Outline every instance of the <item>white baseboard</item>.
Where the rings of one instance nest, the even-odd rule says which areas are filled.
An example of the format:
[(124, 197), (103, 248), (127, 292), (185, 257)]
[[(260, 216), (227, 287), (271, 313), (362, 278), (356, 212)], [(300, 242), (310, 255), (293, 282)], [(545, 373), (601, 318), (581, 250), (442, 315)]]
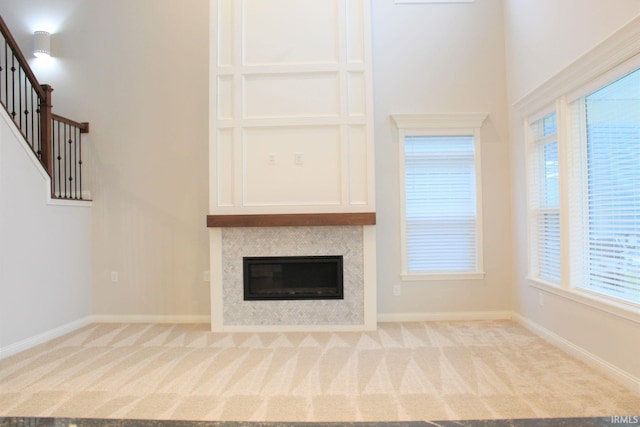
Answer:
[(366, 324), (350, 325), (333, 325), (329, 324), (327, 325), (224, 325), (221, 327), (214, 327), (213, 332), (234, 333), (254, 333), (258, 332), (273, 333), (300, 332), (355, 332), (376, 331), (376, 325), (372, 326)]
[(192, 323), (196, 324), (201, 323), (210, 323), (210, 315), (92, 315), (91, 319), (93, 323), (170, 323), (181, 324)]
[(614, 381), (639, 394), (640, 394), (640, 379), (582, 348), (576, 345), (537, 323), (514, 312), (512, 315), (514, 320), (535, 334), (557, 347), (577, 358), (605, 375)]
[(0, 347), (0, 360), (16, 354), (67, 334), (88, 325), (92, 323), (92, 316), (87, 316), (87, 317), (77, 320), (44, 332), (20, 341), (5, 347)]
[(512, 315), (512, 311), (479, 311), (477, 312), (461, 312), (407, 313), (384, 313), (378, 314), (377, 318), (379, 323), (392, 322), (409, 322), (432, 321), (456, 321), (479, 320), (510, 320)]

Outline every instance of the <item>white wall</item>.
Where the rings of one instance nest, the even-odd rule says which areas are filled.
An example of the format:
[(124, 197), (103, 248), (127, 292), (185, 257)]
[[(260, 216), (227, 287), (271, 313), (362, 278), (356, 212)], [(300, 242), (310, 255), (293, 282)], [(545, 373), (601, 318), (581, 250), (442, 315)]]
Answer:
[[(507, 117), (502, 0), (484, 0), (471, 4), (431, 4), (397, 5), (391, 0), (373, 1), (373, 58), (376, 155), (378, 278), (378, 311), (384, 319), (411, 313), (427, 314), (444, 313), (453, 317), (456, 313), (510, 311), (510, 220)], [(489, 116), (482, 130), (484, 246), (486, 276), (484, 280), (424, 282), (402, 282), (401, 297), (392, 297), (392, 286), (400, 283), (400, 210), (397, 130), (390, 119), (390, 114), (407, 113), (452, 113), (457, 112), (488, 112)]]
[[(31, 34), (38, 22), (52, 21), (54, 62), (45, 67), (32, 61), (39, 79), (54, 86), (54, 110), (80, 121), (90, 121), (95, 173), (93, 220), (93, 279), (94, 313), (100, 315), (208, 315), (208, 290), (201, 273), (208, 268), (208, 242), (204, 219), (207, 213), (208, 65), (208, 0), (191, 0), (178, 4), (171, 0), (22, 0), (0, 0), (3, 16), (26, 52), (31, 48)], [(386, 314), (509, 310), (510, 300), (510, 270), (509, 193), (502, 1), (485, 0), (470, 4), (396, 5), (390, 0), (372, 1), (376, 162), (376, 208), (378, 215), (378, 312)], [(468, 112), (490, 112), (482, 136), (485, 255), (486, 279), (482, 281), (403, 284), (402, 297), (392, 297), (392, 285), (400, 283), (398, 169), (396, 132), (389, 117), (391, 113)], [(119, 271), (120, 282), (110, 283), (110, 271)]]
[[(37, 164), (3, 107), (0, 116), (0, 359), (27, 347), (27, 342), (36, 343), (38, 336), (54, 337), (83, 322), (91, 313), (91, 207), (64, 206), (47, 204), (47, 195), (50, 190), (50, 182), (44, 170)], [(58, 333), (52, 331), (58, 328), (63, 329)]]
[[(45, 66), (33, 58), (31, 62), (40, 81), (52, 85), (54, 112), (91, 124), (90, 142), (93, 150), (94, 184), (92, 190), (94, 202), (92, 222), (93, 284), (93, 313), (99, 315), (188, 316), (209, 314), (208, 284), (203, 282), (203, 272), (208, 269), (208, 235), (205, 223), (208, 192), (208, 0), (177, 1), (173, 0), (0, 0), (3, 17), (27, 55), (32, 47), (31, 33), (42, 23), (50, 22), (54, 60)], [(110, 271), (119, 271), (119, 283), (111, 283)]]
[[(93, 220), (93, 277), (94, 313), (100, 315), (208, 315), (208, 290), (201, 273), (208, 268), (208, 242), (204, 219), (207, 213), (208, 65), (208, 0), (189, 0), (188, 7), (170, 0), (23, 0), (0, 0), (3, 17), (27, 52), (36, 21), (54, 20), (53, 63), (45, 67), (33, 62), (38, 78), (54, 87), (54, 110), (80, 121), (90, 121), (95, 173)], [(378, 313), (387, 314), (509, 310), (510, 298), (510, 233), (507, 225), (510, 221), (502, 1), (486, 0), (470, 4), (396, 5), (390, 0), (372, 2), (376, 160), (376, 208), (378, 216)], [(391, 113), (466, 112), (490, 112), (482, 136), (485, 255), (486, 280), (481, 281), (425, 283), (403, 283), (402, 296), (392, 297), (391, 286), (400, 282), (398, 170), (396, 132), (389, 117)], [(120, 282), (110, 283), (110, 271), (119, 271)]]
[[(514, 103), (594, 47), (634, 17), (640, 13), (640, 0), (617, 0), (614, 5), (610, 0), (537, 0), (533, 2), (506, 0), (505, 11), (509, 88), (509, 105)], [(512, 189), (514, 220), (514, 309), (519, 315), (543, 328), (545, 332), (565, 340), (571, 345), (611, 365), (613, 370), (619, 369), (636, 378), (640, 378), (640, 365), (637, 360), (640, 347), (640, 324), (531, 287), (526, 281), (527, 269), (527, 250), (525, 166), (522, 118), (515, 109), (510, 108)], [(538, 292), (543, 292), (544, 306), (538, 304)]]
[(594, 47), (640, 12), (640, 1), (636, 0), (542, 0), (531, 1), (518, 0), (505, 0), (505, 29), (509, 77), (509, 93), (510, 105), (530, 92)]

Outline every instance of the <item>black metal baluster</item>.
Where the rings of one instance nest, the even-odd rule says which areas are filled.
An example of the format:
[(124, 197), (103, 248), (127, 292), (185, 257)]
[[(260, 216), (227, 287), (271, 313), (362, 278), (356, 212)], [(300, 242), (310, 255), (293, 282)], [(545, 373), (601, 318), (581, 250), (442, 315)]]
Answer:
[(83, 199), (82, 186), (82, 162), (83, 164), (82, 157), (82, 140), (80, 128), (77, 128), (78, 141), (79, 153), (79, 159), (78, 163), (79, 165), (79, 185), (80, 197), (81, 201)]
[[(38, 118), (37, 122), (38, 126), (38, 134), (37, 138), (40, 156), (41, 160), (42, 159), (42, 155), (41, 134), (41, 127), (40, 114), (41, 110), (40, 103), (41, 102), (40, 97), (36, 97), (38, 102), (36, 111)], [(56, 164), (53, 162), (52, 167)], [(55, 175), (53, 175), (52, 178), (53, 180)], [(50, 158), (53, 159), (53, 157)]]
[(68, 168), (67, 166), (68, 162), (67, 141), (67, 128), (65, 124), (62, 124), (63, 130), (63, 135), (64, 139), (62, 141), (63, 158), (64, 170), (63, 178), (64, 182), (64, 193), (63, 197), (66, 198), (68, 197), (67, 190), (68, 192)]
[[(19, 128), (22, 132), (23, 131), (22, 122), (22, 95), (21, 88), (22, 72), (22, 68), (19, 63), (18, 66), (18, 83), (17, 87), (18, 97), (18, 114), (19, 118), (18, 120), (19, 124)], [(28, 138), (27, 141), (28, 143)]]
[[(67, 185), (65, 188), (65, 198), (71, 198), (71, 182), (73, 178), (71, 176), (72, 171), (71, 166), (71, 139), (69, 139), (69, 125), (65, 124), (64, 127), (64, 139), (67, 143), (68, 148), (65, 157), (68, 156), (68, 158), (65, 158), (64, 167), (65, 173), (65, 177), (67, 181)], [(69, 192), (67, 194), (67, 186)]]
[(30, 144), (35, 153), (36, 150), (35, 141), (29, 141), (29, 109), (27, 91), (28, 87), (27, 84), (28, 80), (25, 72), (24, 79), (24, 100), (25, 108), (23, 112), (25, 116), (25, 137)]
[(11, 66), (12, 76), (11, 80), (12, 82), (11, 86), (12, 96), (12, 110), (11, 114), (15, 122), (16, 111), (15, 113), (15, 70), (16, 72), (15, 63), (15, 56), (12, 51), (12, 68)]
[(69, 174), (68, 178), (69, 184), (69, 198), (75, 198), (74, 191), (74, 177), (75, 163), (74, 159), (73, 146), (72, 129), (70, 125), (66, 124), (65, 126), (69, 134), (68, 144), (69, 160), (68, 159), (69, 165)]
[(52, 130), (52, 140), (51, 149), (52, 151), (51, 158), (55, 160), (52, 161), (52, 175), (51, 180), (52, 178), (53, 192), (55, 197), (57, 197), (58, 196), (56, 178), (56, 162), (57, 158), (56, 153), (56, 139), (57, 141), (55, 127)]
[(9, 94), (8, 83), (8, 43), (5, 39), (5, 91), (6, 89), (5, 98), (5, 108), (6, 106), (8, 111), (8, 102), (9, 104), (8, 98)]
[(78, 161), (78, 153), (79, 139), (78, 128), (73, 126), (74, 134), (74, 151), (75, 159), (74, 166), (75, 164), (74, 172), (75, 170), (74, 176), (75, 180), (74, 181), (74, 186), (76, 199), (81, 199), (81, 195), (79, 198), (78, 187), (79, 183), (78, 166), (79, 166)]
[[(64, 166), (64, 172), (62, 172), (61, 182), (60, 181), (61, 189), (61, 197), (66, 197), (66, 146), (65, 142), (66, 140), (66, 136), (64, 133), (65, 129), (63, 128), (61, 132), (62, 137), (60, 141), (62, 152), (61, 150), (62, 163)], [(62, 165), (60, 170), (62, 171)]]
[[(2, 100), (2, 85), (3, 81), (2, 76), (3, 72), (6, 67), (6, 63), (3, 65), (5, 65), (3, 68), (2, 60), (2, 56), (0, 52), (0, 103)], [(6, 40), (5, 42), (5, 50), (6, 48)]]
[(35, 114), (33, 113), (35, 110), (34, 105), (34, 89), (32, 85), (31, 87), (30, 96), (30, 104), (32, 112), (31, 117), (31, 130), (32, 138), (34, 138), (34, 144), (37, 148), (36, 149), (36, 153), (39, 159), (41, 159), (41, 153), (40, 144), (39, 140), (35, 140), (35, 129), (34, 118)]
[(60, 145), (61, 137), (60, 124), (61, 123), (57, 122), (58, 137), (57, 141), (58, 157), (57, 155), (58, 165), (58, 180), (57, 184), (58, 190), (58, 197), (62, 197), (62, 189), (61, 182), (63, 182), (61, 179), (61, 175), (62, 169), (61, 162), (62, 156), (61, 158)]
[(65, 124), (61, 124), (63, 131), (63, 135), (64, 139), (62, 141), (63, 158), (64, 170), (63, 178), (64, 184), (64, 198), (68, 198), (68, 169), (67, 165), (68, 163), (67, 138), (67, 127)]
[(59, 180), (58, 184), (60, 188), (60, 197), (64, 197), (65, 192), (66, 190), (65, 185), (66, 181), (66, 177), (63, 172), (64, 156), (64, 152), (65, 148), (64, 141), (63, 129), (60, 129), (61, 124), (58, 121), (58, 126), (60, 130), (60, 136), (58, 142), (58, 154), (61, 160), (60, 164), (59, 175)]

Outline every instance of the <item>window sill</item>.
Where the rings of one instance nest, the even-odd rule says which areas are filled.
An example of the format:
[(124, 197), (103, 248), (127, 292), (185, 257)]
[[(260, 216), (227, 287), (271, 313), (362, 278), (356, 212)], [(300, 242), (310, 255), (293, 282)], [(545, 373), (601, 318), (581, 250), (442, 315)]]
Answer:
[(527, 277), (530, 286), (590, 307), (640, 324), (640, 307), (632, 303), (627, 303), (615, 300), (602, 296), (596, 295), (588, 291), (577, 289), (566, 289), (532, 277)]
[(473, 273), (450, 273), (428, 274), (409, 274), (407, 273), (401, 274), (401, 279), (404, 281), (426, 281), (459, 280), (482, 280), (485, 276), (485, 272), (475, 272)]

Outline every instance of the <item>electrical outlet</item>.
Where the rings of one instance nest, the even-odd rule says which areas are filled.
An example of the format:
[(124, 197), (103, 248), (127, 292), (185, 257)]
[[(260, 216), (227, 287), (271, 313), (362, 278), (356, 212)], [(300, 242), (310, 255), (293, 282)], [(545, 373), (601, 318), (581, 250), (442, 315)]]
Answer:
[(298, 165), (303, 165), (304, 163), (304, 157), (303, 153), (297, 152), (299, 153), (295, 153), (295, 164)]
[(112, 272), (111, 273), (111, 282), (115, 283), (118, 282), (119, 278), (118, 272), (114, 272), (116, 271)]
[(210, 282), (210, 271), (204, 271), (203, 276), (203, 281), (206, 282)]
[(401, 294), (401, 289), (400, 285), (394, 285), (393, 288), (393, 296), (400, 296)]
[(269, 165), (275, 165), (276, 163), (276, 154), (274, 153), (269, 153), (268, 156), (268, 161), (267, 161)]

